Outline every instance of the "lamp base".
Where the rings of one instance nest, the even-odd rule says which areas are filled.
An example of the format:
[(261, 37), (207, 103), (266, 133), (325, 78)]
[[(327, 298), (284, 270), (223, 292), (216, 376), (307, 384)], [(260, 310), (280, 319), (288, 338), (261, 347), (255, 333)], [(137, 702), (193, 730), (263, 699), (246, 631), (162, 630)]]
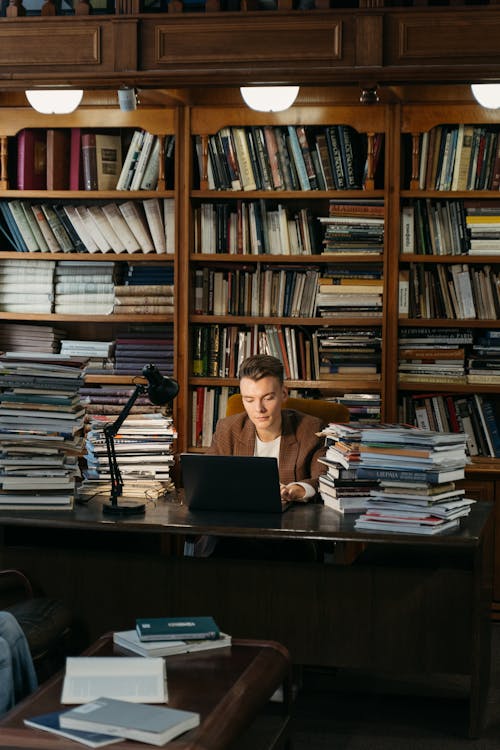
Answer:
[(102, 510), (103, 514), (110, 515), (121, 516), (144, 515), (146, 509), (145, 504), (127, 501), (120, 501), (119, 504), (114, 505), (110, 502), (102, 504)]

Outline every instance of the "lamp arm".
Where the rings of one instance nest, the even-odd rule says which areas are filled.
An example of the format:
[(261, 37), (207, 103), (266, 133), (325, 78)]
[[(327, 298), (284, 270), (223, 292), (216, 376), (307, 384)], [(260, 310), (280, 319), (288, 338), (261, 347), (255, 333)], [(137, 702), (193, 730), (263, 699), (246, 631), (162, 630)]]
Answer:
[(123, 482), (116, 455), (114, 439), (130, 412), (138, 396), (146, 392), (147, 386), (141, 384), (137, 384), (132, 394), (117, 418), (113, 423), (109, 423), (104, 426), (103, 430), (105, 438), (107, 454), (111, 483), (110, 501), (112, 506), (117, 506), (117, 498), (121, 495), (123, 487)]

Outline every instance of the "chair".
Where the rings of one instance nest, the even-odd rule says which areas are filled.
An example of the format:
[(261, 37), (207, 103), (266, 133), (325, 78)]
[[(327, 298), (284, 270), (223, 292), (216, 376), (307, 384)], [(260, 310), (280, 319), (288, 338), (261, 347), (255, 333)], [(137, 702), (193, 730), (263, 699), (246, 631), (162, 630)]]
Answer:
[(68, 650), (72, 630), (71, 623), (72, 619), (70, 611), (62, 601), (41, 596), (35, 596), (32, 585), (27, 577), (20, 571), (13, 569), (0, 570), (0, 609), (7, 611), (16, 617), (27, 639), (39, 682), (43, 682), (62, 666)]
[[(295, 410), (318, 417), (326, 423), (344, 423), (349, 422), (349, 411), (346, 406), (330, 401), (318, 399), (310, 399), (292, 398), (290, 397), (284, 401), (283, 407)], [(238, 393), (230, 396), (228, 400), (226, 411), (226, 416), (238, 413), (243, 412), (244, 408), (241, 395)]]

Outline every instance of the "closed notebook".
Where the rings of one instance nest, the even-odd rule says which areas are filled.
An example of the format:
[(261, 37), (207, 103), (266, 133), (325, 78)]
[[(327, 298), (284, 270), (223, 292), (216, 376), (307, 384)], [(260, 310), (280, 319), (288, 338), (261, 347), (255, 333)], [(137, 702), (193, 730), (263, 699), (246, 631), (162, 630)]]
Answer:
[(86, 731), (66, 728), (62, 729), (60, 725), (60, 717), (65, 711), (56, 711), (51, 713), (30, 717), (23, 720), (25, 725), (37, 729), (53, 733), (76, 741), (89, 747), (96, 748), (119, 742), (124, 738), (121, 737), (108, 735), (93, 731)]
[(211, 616), (197, 616), (195, 617), (180, 617), (138, 618), (136, 621), (136, 631), (141, 641), (169, 640), (215, 639), (220, 637), (220, 630)]
[(199, 725), (200, 717), (198, 713), (165, 707), (153, 706), (106, 698), (100, 698), (94, 701), (70, 710), (60, 716), (60, 727), (87, 731), (91, 730), (157, 745), (162, 745), (181, 734)]

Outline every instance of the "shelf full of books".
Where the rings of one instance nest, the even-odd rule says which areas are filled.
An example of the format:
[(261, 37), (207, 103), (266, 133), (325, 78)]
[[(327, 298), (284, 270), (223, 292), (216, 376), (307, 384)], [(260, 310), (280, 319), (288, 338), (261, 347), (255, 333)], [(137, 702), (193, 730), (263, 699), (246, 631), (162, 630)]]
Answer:
[(191, 114), (192, 156), (189, 256), (190, 294), (188, 316), (190, 350), (188, 380), (191, 397), (189, 426), (192, 446), (207, 448), (217, 418), (224, 415), (227, 394), (237, 387), (238, 366), (247, 355), (266, 352), (282, 360), (288, 387), (334, 398), (366, 393), (380, 400), (382, 373), (381, 340), (382, 336), (385, 244), (385, 109), (375, 107), (368, 118), (360, 108), (325, 107), (320, 116), (310, 108), (295, 108), (283, 113), (262, 114), (243, 109), (216, 107), (209, 111), (194, 107)]
[(401, 420), (427, 429), (465, 433), (467, 454), (472, 459), (500, 457), (498, 436), (500, 425), (498, 390), (500, 368), (498, 319), (500, 310), (499, 270), (500, 248), (500, 206), (499, 195), (500, 155), (499, 124), (493, 115), (474, 105), (457, 106), (453, 104), (444, 108), (409, 105), (403, 109), (402, 120), (403, 161), (408, 167), (402, 175), (398, 288), (399, 304), (397, 363), (398, 416)]

